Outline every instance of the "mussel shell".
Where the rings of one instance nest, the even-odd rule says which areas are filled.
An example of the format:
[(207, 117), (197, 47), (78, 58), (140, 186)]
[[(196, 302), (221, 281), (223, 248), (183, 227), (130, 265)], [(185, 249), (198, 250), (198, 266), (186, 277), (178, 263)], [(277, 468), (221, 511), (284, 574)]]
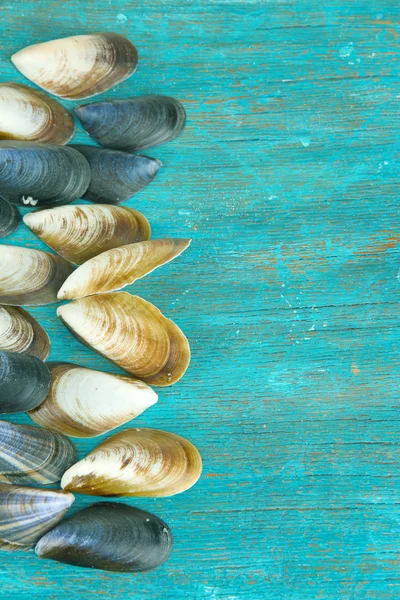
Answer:
[(5, 237), (17, 229), (21, 221), (21, 216), (19, 212), (17, 207), (12, 204), (7, 200), (0, 195), (0, 238)]
[(84, 298), (59, 307), (57, 313), (61, 320), (79, 340), (126, 371), (149, 384), (160, 386), (169, 386), (179, 380), (185, 372), (190, 362), (190, 352), (188, 340), (178, 326), (164, 316), (157, 307), (137, 296), (132, 296), (125, 292), (96, 295)]
[(150, 225), (144, 215), (131, 208), (107, 205), (80, 205), (78, 206), (65, 206), (32, 212), (24, 216), (24, 223), (45, 243), (66, 259), (76, 264), (81, 264), (104, 251), (123, 245), (149, 239), (151, 234)]
[(45, 558), (77, 566), (117, 572), (143, 572), (156, 568), (167, 560), (172, 549), (172, 535), (167, 524), (153, 514), (125, 504), (113, 502), (100, 502), (83, 509), (62, 522), (40, 540), (34, 549), (39, 558)]
[(29, 412), (30, 417), (37, 423), (49, 429), (77, 437), (93, 437), (107, 432), (133, 419), (152, 405), (157, 402), (157, 395), (152, 389), (142, 382), (129, 377), (101, 372), (67, 363), (48, 363), (51, 375), (51, 384), (48, 396), (37, 408)]
[(127, 200), (135, 195), (152, 181), (161, 166), (161, 161), (146, 156), (127, 154), (129, 153), (86, 145), (72, 145), (72, 147), (82, 153), (89, 163), (91, 170), (91, 182), (83, 197), (91, 202), (117, 204)]
[(81, 106), (75, 109), (75, 113), (90, 136), (104, 147), (135, 152), (163, 144), (177, 138), (184, 129), (186, 118), (185, 109), (178, 100), (165, 96), (151, 95), (136, 97), (131, 99), (97, 102)]
[(76, 460), (76, 451), (71, 441), (63, 435), (41, 428), (28, 425), (20, 425), (0, 420), (0, 482), (7, 483), (30, 485), (44, 485), (60, 481), (64, 473)]
[(4, 197), (13, 204), (25, 206), (52, 206), (69, 203), (82, 197), (89, 185), (91, 176), (88, 162), (80, 152), (68, 146), (17, 141), (0, 141), (0, 190)]
[(0, 139), (31, 141), (58, 144), (65, 144), (73, 137), (75, 130), (74, 120), (70, 113), (59, 103), (42, 92), (25, 85), (14, 83), (1, 83), (0, 88)]
[(171, 238), (153, 240), (136, 243), (109, 250), (93, 258), (86, 262), (70, 275), (61, 288), (58, 294), (60, 300), (81, 298), (90, 295), (118, 290), (130, 284), (177, 257), (189, 246), (191, 239), (183, 239)]
[(67, 37), (29, 46), (13, 55), (11, 59), (18, 70), (26, 77), (42, 88), (57, 96), (68, 99), (84, 99), (98, 94), (112, 88), (132, 75), (136, 69), (138, 61), (138, 54), (134, 45), (126, 38), (117, 34), (108, 32)]
[(46, 397), (50, 386), (50, 372), (44, 362), (34, 356), (30, 356), (18, 353), (1, 351), (0, 354), (0, 413), (8, 413), (25, 412), (34, 408), (40, 404)]
[(57, 293), (64, 282), (74, 269), (73, 265), (59, 256), (38, 250), (2, 244), (0, 248), (0, 304), (13, 305), (44, 305), (57, 302)]
[(200, 477), (202, 469), (202, 460), (196, 447), (186, 439), (173, 433), (154, 429), (126, 429), (110, 437), (89, 453), (87, 457), (78, 462), (65, 473), (61, 481), (61, 487), (66, 490), (84, 494), (100, 496), (115, 496), (165, 497), (181, 493), (193, 486)]
[(46, 533), (60, 521), (74, 501), (74, 495), (58, 490), (39, 489), (32, 487), (22, 487), (14, 485), (0, 483), (0, 547), (19, 549), (31, 547)]
[(0, 305), (0, 350), (21, 353), (34, 356), (44, 361), (48, 357), (50, 350), (50, 339), (43, 327), (27, 312), (20, 307), (14, 306)]

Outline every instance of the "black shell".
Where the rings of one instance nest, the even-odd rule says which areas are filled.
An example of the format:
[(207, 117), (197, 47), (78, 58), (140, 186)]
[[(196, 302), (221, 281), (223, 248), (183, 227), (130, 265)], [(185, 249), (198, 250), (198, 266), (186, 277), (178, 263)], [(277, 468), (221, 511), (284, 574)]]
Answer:
[(22, 425), (0, 420), (0, 481), (6, 483), (33, 485), (40, 484), (44, 485), (60, 481), (63, 474), (76, 460), (76, 450), (71, 441), (64, 435), (50, 431), (46, 429), (29, 425)]
[(90, 168), (83, 155), (70, 147), (32, 142), (6, 141), (0, 141), (0, 190), (4, 197), (10, 202), (17, 205), (34, 206), (50, 206), (66, 204), (82, 197), (90, 184)]
[(161, 166), (161, 161), (146, 156), (134, 155), (124, 152), (87, 145), (73, 145), (72, 147), (82, 153), (89, 163), (91, 170), (91, 182), (83, 197), (93, 202), (115, 204), (128, 200), (151, 182)]
[(186, 120), (185, 109), (179, 101), (171, 97), (151, 95), (136, 97), (131, 99), (92, 103), (78, 107), (75, 111), (83, 126), (90, 135), (104, 147), (134, 152), (163, 144), (178, 137), (184, 128)]
[(51, 379), (49, 370), (45, 364), (39, 359), (35, 357), (17, 353), (2, 351), (0, 354), (0, 413), (8, 413), (25, 412), (34, 408), (40, 404), (46, 397), (48, 393)]
[(0, 195), (0, 239), (8, 235), (17, 229), (21, 220), (21, 216), (18, 210), (19, 209)]
[(103, 570), (123, 572), (147, 571), (155, 568), (167, 560), (172, 548), (172, 537), (169, 527), (155, 515), (121, 503), (105, 502), (92, 505), (73, 515), (61, 523), (40, 539), (35, 548), (36, 554), (40, 557), (78, 566)]

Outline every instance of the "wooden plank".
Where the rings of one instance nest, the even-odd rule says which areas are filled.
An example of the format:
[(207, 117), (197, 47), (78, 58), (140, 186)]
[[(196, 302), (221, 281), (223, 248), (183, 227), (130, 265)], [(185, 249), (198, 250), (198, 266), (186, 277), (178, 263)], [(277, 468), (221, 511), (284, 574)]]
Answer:
[[(155, 236), (192, 236), (194, 241), (188, 253), (129, 289), (155, 303), (187, 332), (194, 353), (191, 368), (180, 384), (160, 390), (160, 403), (136, 420), (137, 425), (170, 429), (188, 437), (198, 445), (204, 458), (204, 474), (196, 488), (171, 499), (127, 501), (162, 516), (172, 527), (176, 545), (170, 561), (155, 572), (134, 576), (85, 571), (36, 559), (32, 552), (0, 555), (0, 598), (92, 598), (186, 600), (239, 600), (392, 599), (400, 596), (398, 533), (400, 430), (398, 382), (399, 342), (399, 167), (399, 6), (388, 0), (323, 3), (312, 0), (202, 0), (142, 1), (38, 0), (4, 1), (0, 8), (3, 30), (0, 42), (1, 80), (24, 81), (8, 61), (11, 53), (28, 44), (53, 37), (102, 30), (125, 33), (137, 44), (141, 57), (138, 74), (102, 97), (120, 98), (143, 93), (166, 93), (180, 98), (188, 110), (188, 124), (183, 136), (169, 145), (148, 152), (165, 164), (153, 184), (128, 204), (147, 214)], [(79, 344), (57, 320), (54, 306), (31, 309), (52, 337), (51, 359), (68, 360), (112, 372), (114, 367)], [(37, 248), (45, 247), (23, 226), (5, 241)], [(96, 444), (88, 439), (77, 443), (81, 457)], [(94, 501), (86, 497), (77, 497), (74, 510)], [(87, 141), (79, 128), (77, 141)], [(21, 415), (11, 420), (30, 422)]]

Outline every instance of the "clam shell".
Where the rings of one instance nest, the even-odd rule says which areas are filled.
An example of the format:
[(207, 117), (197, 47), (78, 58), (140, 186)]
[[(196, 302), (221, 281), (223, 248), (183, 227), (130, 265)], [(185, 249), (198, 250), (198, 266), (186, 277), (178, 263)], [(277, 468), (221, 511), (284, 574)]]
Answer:
[(21, 308), (14, 306), (0, 306), (0, 350), (21, 353), (37, 357), (44, 361), (48, 357), (50, 350), (50, 340), (47, 334), (41, 325), (27, 312)]
[(51, 378), (51, 384), (48, 396), (42, 404), (35, 409), (29, 412), (30, 417), (37, 423), (51, 430), (77, 437), (94, 437), (107, 432), (133, 419), (152, 405), (157, 402), (158, 396), (152, 389), (142, 382), (129, 377), (105, 373), (67, 363), (49, 363)]
[(57, 96), (71, 100), (87, 98), (108, 90), (132, 75), (136, 69), (138, 61), (138, 54), (134, 45), (126, 38), (117, 34), (108, 32), (67, 37), (29, 46), (13, 55), (11, 59), (16, 68), (26, 77), (40, 87)]
[(42, 92), (25, 85), (14, 83), (1, 83), (0, 88), (0, 139), (31, 141), (58, 144), (65, 144), (73, 137), (75, 130), (74, 120), (70, 113), (59, 103)]
[(161, 166), (161, 161), (146, 156), (134, 155), (118, 151), (86, 145), (73, 145), (72, 147), (82, 153), (89, 163), (91, 170), (91, 181), (89, 187), (83, 197), (93, 202), (116, 204), (128, 200), (150, 183), (154, 178)]
[(169, 528), (161, 519), (150, 513), (121, 503), (111, 502), (103, 502), (87, 507), (65, 520), (42, 538), (36, 546), (35, 551), (39, 558), (45, 558), (77, 566), (119, 572), (143, 572), (156, 568), (167, 560), (172, 548), (172, 536)]
[(58, 490), (50, 490), (31, 487), (22, 487), (14, 485), (0, 483), (0, 547), (19, 549), (28, 548), (34, 545), (38, 540), (61, 520), (74, 501), (74, 495)]
[(21, 221), (21, 216), (19, 212), (17, 207), (12, 204), (7, 200), (0, 195), (0, 238), (5, 237), (17, 229)]
[(43, 251), (2, 244), (0, 248), (0, 303), (10, 305), (43, 305), (57, 302), (57, 293), (61, 286), (74, 269), (73, 265), (60, 257)]
[(44, 485), (60, 481), (64, 472), (76, 462), (76, 451), (71, 441), (63, 435), (49, 431), (45, 429), (28, 425), (19, 425), (4, 421), (0, 421), (0, 481), (6, 483), (35, 485), (39, 484)]
[(190, 352), (188, 340), (178, 326), (162, 315), (158, 308), (141, 298), (124, 292), (102, 294), (81, 299), (59, 307), (57, 313), (61, 320), (79, 340), (126, 371), (146, 382), (158, 386), (170, 386), (182, 377), (190, 362)]
[(123, 100), (105, 101), (83, 105), (75, 109), (75, 113), (90, 136), (104, 147), (135, 152), (163, 144), (177, 138), (184, 129), (186, 118), (185, 109), (179, 101), (173, 98), (165, 96), (149, 95)]
[(82, 197), (90, 184), (90, 167), (82, 154), (68, 146), (60, 146), (52, 144), (41, 144), (32, 142), (12, 141), (0, 141), (0, 190), (4, 197), (13, 204), (29, 206), (52, 206), (62, 204), (66, 204)]
[(171, 496), (183, 492), (193, 486), (201, 475), (202, 463), (200, 455), (196, 447), (186, 439), (173, 433), (152, 429), (126, 429), (105, 440), (84, 458), (69, 469), (62, 478), (61, 487), (66, 490), (84, 494), (100, 496), (123, 496), (162, 497)]
[(180, 255), (190, 245), (191, 239), (159, 239), (136, 243), (109, 250), (93, 258), (86, 262), (70, 275), (61, 288), (58, 294), (59, 300), (76, 299), (91, 295), (118, 290), (130, 284)]
[(47, 396), (50, 385), (50, 373), (45, 363), (33, 356), (4, 351), (0, 353), (0, 413), (8, 413), (25, 412), (34, 408), (40, 404)]
[(24, 216), (24, 223), (44, 242), (69, 261), (77, 264), (81, 264), (100, 253), (119, 246), (149, 239), (151, 234), (150, 225), (145, 217), (136, 210), (125, 207), (102, 205), (91, 206), (85, 205), (78, 206), (65, 206), (32, 212)]

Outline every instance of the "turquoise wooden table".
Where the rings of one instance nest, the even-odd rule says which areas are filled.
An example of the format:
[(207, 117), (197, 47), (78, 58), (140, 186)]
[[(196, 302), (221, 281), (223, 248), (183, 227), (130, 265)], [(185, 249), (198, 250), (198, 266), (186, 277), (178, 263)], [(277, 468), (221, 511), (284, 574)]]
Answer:
[[(129, 203), (149, 217), (155, 236), (192, 236), (191, 250), (129, 289), (155, 303), (189, 335), (193, 352), (191, 367), (180, 384), (160, 390), (160, 402), (136, 420), (137, 425), (176, 431), (198, 444), (204, 459), (204, 476), (191, 491), (169, 499), (136, 499), (128, 502), (156, 513), (171, 525), (176, 543), (170, 561), (149, 574), (125, 575), (82, 570), (38, 559), (32, 553), (0, 553), (0, 598), (8, 599), (108, 598), (122, 600), (313, 600), (396, 599), (400, 597), (400, 473), (398, 365), (399, 357), (399, 121), (400, 103), (399, 60), (400, 6), (392, 0), (338, 0), (326, 3), (315, 0), (171, 0), (135, 1), (111, 0), (2, 0), (1, 7), (0, 80), (24, 81), (9, 62), (9, 56), (25, 45), (55, 37), (106, 29), (128, 35), (139, 49), (141, 59), (137, 75), (101, 97), (120, 98), (149, 92), (175, 95), (188, 109), (188, 126), (179, 140), (148, 153), (165, 164), (153, 183)], [(117, 369), (78, 343), (57, 320), (54, 305), (31, 310), (52, 335), (51, 357), (117, 373)], [(45, 247), (23, 226), (6, 241), (38, 248)], [(89, 440), (78, 443), (80, 457), (97, 443)], [(73, 511), (94, 501), (88, 497), (78, 496)], [(81, 128), (77, 140), (87, 140)]]

